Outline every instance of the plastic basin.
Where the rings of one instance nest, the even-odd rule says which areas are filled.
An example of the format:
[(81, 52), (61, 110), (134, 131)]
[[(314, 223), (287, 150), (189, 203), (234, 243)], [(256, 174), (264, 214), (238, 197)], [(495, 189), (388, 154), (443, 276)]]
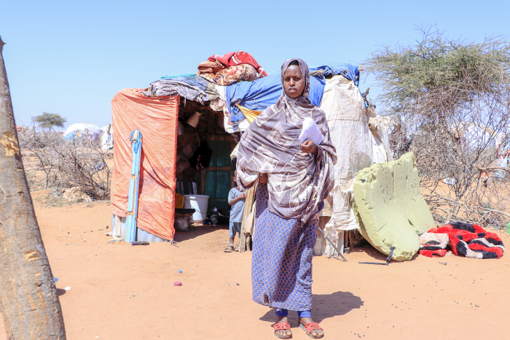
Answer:
[(207, 217), (208, 204), (209, 196), (205, 195), (184, 195), (184, 209), (195, 209), (195, 213), (192, 215), (191, 220), (193, 222), (200, 222), (204, 221)]

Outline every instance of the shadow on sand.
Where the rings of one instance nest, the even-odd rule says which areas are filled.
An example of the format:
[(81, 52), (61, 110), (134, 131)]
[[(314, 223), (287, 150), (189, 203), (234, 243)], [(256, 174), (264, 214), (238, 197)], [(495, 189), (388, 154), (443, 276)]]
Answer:
[[(374, 260), (363, 260), (361, 261), (374, 262), (378, 262), (385, 263), (388, 255), (385, 255), (380, 252), (372, 246), (370, 245), (366, 245), (368, 246), (359, 247), (350, 249), (350, 253), (364, 253), (371, 257)], [(418, 257), (419, 253), (417, 253), (408, 261), (404, 261), (400, 262), (392, 260), (389, 264), (402, 264), (410, 261), (414, 261)]]
[(193, 239), (209, 233), (212, 232), (222, 229), (228, 229), (228, 224), (227, 226), (219, 225), (220, 226), (212, 227), (197, 227), (188, 232), (176, 231), (175, 237), (175, 241), (177, 242), (181, 242)]
[[(315, 322), (321, 322), (325, 319), (344, 315), (348, 313), (352, 310), (361, 308), (363, 306), (363, 302), (360, 297), (356, 296), (349, 292), (339, 292), (341, 291), (330, 294), (318, 295), (314, 294), (312, 297), (312, 317)], [(270, 309), (265, 315), (260, 318), (260, 320), (270, 322), (273, 324), (276, 320), (275, 314), (273, 309)], [(297, 313), (290, 311), (289, 314), (289, 322), (293, 325), (297, 325), (298, 322)]]

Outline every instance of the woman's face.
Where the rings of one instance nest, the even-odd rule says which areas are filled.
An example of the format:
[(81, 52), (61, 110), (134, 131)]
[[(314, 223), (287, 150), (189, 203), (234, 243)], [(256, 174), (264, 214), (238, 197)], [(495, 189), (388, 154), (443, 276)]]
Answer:
[(305, 86), (305, 82), (302, 76), (301, 70), (300, 70), (299, 66), (295, 65), (291, 65), (285, 70), (283, 80), (283, 84), (284, 90), (288, 96), (294, 99), (302, 95)]

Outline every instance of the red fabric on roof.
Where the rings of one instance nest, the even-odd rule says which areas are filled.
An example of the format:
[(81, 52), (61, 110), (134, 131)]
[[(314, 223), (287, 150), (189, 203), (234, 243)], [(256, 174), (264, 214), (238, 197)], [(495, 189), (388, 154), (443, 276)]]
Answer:
[(140, 189), (137, 226), (143, 230), (167, 240), (173, 240), (175, 232), (174, 226), (175, 206), (177, 134), (179, 106), (179, 96), (146, 97), (140, 93), (141, 89), (124, 89), (117, 93), (112, 102), (112, 115), (114, 146), (114, 163), (111, 194), (112, 213), (125, 218), (127, 211), (128, 192), (132, 161), (132, 152), (129, 138), (132, 131), (139, 128), (142, 133), (142, 149), (140, 175)]
[(226, 54), (222, 56), (214, 55), (208, 58), (208, 61), (213, 62), (218, 61), (227, 66), (235, 66), (241, 64), (248, 64), (253, 66), (257, 71), (261, 78), (268, 75), (252, 56), (248, 53), (243, 51), (236, 52), (231, 52)]

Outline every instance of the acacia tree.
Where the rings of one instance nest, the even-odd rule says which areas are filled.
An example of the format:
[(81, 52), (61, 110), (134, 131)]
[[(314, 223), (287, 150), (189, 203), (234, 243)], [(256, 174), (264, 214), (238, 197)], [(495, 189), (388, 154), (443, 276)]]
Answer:
[(38, 124), (40, 126), (39, 127), (47, 129), (52, 130), (53, 127), (64, 127), (65, 122), (66, 124), (66, 119), (61, 116), (62, 115), (51, 113), (44, 112), (40, 115), (35, 117), (33, 117), (33, 122)]
[(510, 202), (508, 198), (510, 168), (501, 168), (498, 162), (499, 151), (506, 148), (510, 139), (509, 131), (510, 97), (510, 43), (502, 36), (488, 36), (481, 42), (474, 42), (461, 39), (450, 39), (435, 27), (420, 28), (421, 38), (414, 46), (384, 46), (365, 62), (382, 90), (378, 100), (395, 124), (390, 138), (396, 158), (410, 150), (414, 151), (421, 180), (422, 191), (438, 222), (447, 222), (451, 219), (482, 224), (506, 224), (510, 219)]
[(1, 271), (0, 280), (0, 304), (8, 339), (66, 339), (65, 330), (61, 308), (49, 263), (35, 215), (32, 200), (30, 195), (24, 170), (20, 151), (9, 88), (2, 52), (4, 44), (0, 37), (0, 197), (0, 264)]

